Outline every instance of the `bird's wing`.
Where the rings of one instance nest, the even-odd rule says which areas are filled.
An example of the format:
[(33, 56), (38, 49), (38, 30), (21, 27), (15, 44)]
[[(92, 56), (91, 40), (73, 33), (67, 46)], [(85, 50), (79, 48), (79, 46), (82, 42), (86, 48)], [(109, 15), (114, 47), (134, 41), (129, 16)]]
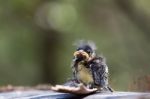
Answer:
[(106, 87), (108, 84), (108, 68), (103, 58), (101, 57), (97, 57), (99, 58), (95, 58), (90, 64), (91, 71), (93, 76), (94, 81), (94, 85), (95, 84), (98, 86), (102, 87)]
[(77, 76), (76, 78), (77, 74), (77, 61), (74, 57), (71, 64), (71, 66), (73, 75), (73, 79), (76, 79), (77, 81)]

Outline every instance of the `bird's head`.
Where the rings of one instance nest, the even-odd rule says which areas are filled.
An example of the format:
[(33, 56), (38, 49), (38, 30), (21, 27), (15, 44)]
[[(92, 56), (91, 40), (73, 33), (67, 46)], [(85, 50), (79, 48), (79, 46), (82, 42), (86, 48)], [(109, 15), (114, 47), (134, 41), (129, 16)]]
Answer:
[(81, 41), (83, 42), (79, 41), (81, 42), (77, 44), (77, 48), (75, 52), (74, 51), (74, 56), (76, 59), (77, 60), (82, 61), (83, 60), (87, 61), (91, 59), (95, 54), (95, 48), (96, 50), (95, 45), (93, 42), (88, 42), (90, 41), (87, 42), (83, 41), (85, 42)]

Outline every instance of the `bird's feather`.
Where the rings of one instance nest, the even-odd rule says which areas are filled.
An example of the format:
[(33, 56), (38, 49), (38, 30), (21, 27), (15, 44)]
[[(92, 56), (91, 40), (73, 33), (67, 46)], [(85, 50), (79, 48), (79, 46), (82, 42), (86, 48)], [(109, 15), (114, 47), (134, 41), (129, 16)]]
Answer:
[(104, 87), (108, 85), (108, 68), (106, 64), (105, 63), (104, 59), (101, 57), (97, 57), (91, 61), (90, 64), (90, 69), (91, 69), (94, 81), (94, 82), (97, 86)]

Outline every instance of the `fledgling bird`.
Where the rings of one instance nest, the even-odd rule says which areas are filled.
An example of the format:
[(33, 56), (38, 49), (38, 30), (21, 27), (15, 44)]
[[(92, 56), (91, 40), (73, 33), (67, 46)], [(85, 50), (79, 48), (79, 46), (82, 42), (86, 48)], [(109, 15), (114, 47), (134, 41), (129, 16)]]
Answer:
[(76, 44), (77, 48), (73, 55), (74, 55), (72, 66), (72, 68), (74, 84), (71, 84), (74, 86), (81, 83), (85, 85), (87, 87), (91, 89), (93, 88), (97, 88), (100, 91), (108, 91), (112, 92), (113, 90), (109, 87), (108, 80), (108, 68), (106, 64), (105, 60), (102, 56), (98, 56), (95, 51), (96, 49), (96, 47), (94, 43), (92, 42), (88, 42), (80, 41), (80, 42)]

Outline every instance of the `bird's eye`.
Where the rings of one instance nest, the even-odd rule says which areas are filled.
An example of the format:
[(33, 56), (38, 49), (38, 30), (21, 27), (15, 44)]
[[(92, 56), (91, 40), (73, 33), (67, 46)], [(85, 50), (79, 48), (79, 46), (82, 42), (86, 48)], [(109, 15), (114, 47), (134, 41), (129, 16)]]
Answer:
[(77, 51), (81, 50), (81, 48), (77, 48)]
[(86, 52), (90, 54), (92, 52), (90, 50), (86, 50), (88, 51)]

